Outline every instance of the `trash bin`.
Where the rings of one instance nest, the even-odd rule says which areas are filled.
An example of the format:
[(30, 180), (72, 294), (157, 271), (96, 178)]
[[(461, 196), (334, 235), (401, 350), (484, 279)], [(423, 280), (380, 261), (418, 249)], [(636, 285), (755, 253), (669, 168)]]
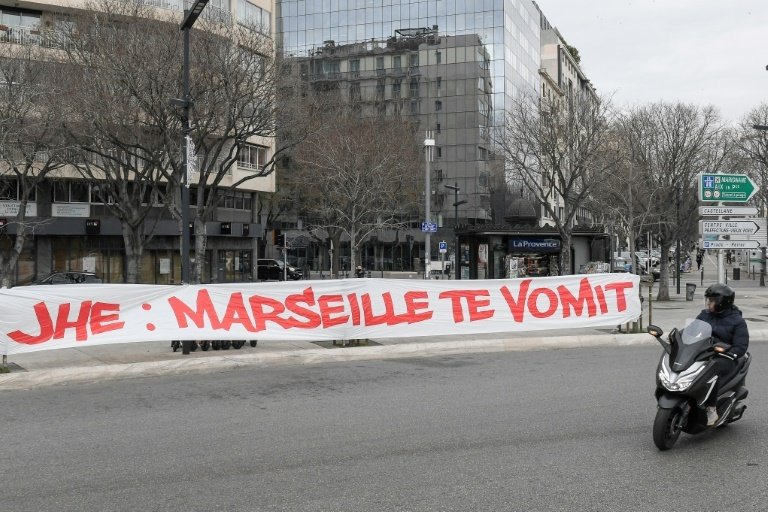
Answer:
[(734, 267), (733, 270), (733, 280), (740, 280), (740, 268), (736, 267)]
[(692, 301), (694, 297), (694, 293), (696, 288), (696, 284), (692, 283), (686, 283), (686, 301)]

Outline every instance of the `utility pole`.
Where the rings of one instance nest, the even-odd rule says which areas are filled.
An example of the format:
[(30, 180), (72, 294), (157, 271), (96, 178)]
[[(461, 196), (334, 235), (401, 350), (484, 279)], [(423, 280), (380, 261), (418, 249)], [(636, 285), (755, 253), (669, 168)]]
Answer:
[(454, 252), (455, 256), (454, 267), (455, 279), (460, 279), (460, 249), (459, 238), (457, 233), (458, 221), (458, 207), (468, 202), (466, 200), (458, 201), (458, 194), (460, 190), (458, 186), (458, 182), (455, 182), (453, 186), (449, 185), (443, 185), (447, 188), (454, 191), (455, 197), (453, 205), (454, 207), (454, 233), (455, 237), (454, 246), (455, 247)]
[[(199, 17), (209, 0), (196, 0), (189, 10), (184, 10), (184, 18), (180, 26), (183, 36), (183, 97), (179, 99), (172, 99), (171, 104), (182, 107), (183, 116), (182, 135), (182, 151), (181, 204), (181, 223), (182, 227), (181, 240), (181, 276), (182, 284), (190, 284), (190, 231), (189, 227), (190, 209), (190, 194), (189, 187), (194, 166), (194, 148), (190, 136), (190, 110), (193, 105), (190, 96), (189, 69), (190, 65), (189, 58), (190, 44), (189, 40), (190, 30)], [(189, 355), (193, 340), (182, 340), (182, 354)]]

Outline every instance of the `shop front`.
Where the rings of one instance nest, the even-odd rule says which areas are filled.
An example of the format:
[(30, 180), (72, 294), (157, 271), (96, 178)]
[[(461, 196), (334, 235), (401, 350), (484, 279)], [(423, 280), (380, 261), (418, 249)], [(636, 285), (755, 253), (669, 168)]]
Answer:
[[(554, 228), (542, 227), (474, 226), (467, 226), (458, 233), (462, 256), (458, 273), (460, 279), (500, 279), (559, 275), (560, 256), (563, 249), (561, 238)], [(575, 274), (577, 270), (589, 261), (608, 261), (607, 236), (600, 228), (581, 228), (573, 232), (571, 239), (570, 258), (571, 262), (569, 270), (562, 274)]]

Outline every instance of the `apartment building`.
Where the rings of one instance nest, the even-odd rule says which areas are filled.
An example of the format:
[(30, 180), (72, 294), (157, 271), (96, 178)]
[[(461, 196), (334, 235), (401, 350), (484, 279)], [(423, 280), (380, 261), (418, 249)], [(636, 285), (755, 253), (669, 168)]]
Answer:
[[(15, 284), (25, 284), (44, 277), (53, 272), (79, 270), (96, 272), (106, 282), (124, 282), (126, 273), (125, 245), (120, 221), (111, 214), (106, 202), (120, 201), (119, 197), (104, 198), (98, 180), (88, 179), (73, 166), (63, 168), (35, 187), (26, 208), (25, 228), (16, 223), (22, 186), (6, 164), (0, 171), (0, 249), (8, 250), (20, 229), (32, 229), (11, 280)], [(206, 189), (206, 195), (215, 194), (220, 200), (213, 213), (202, 220), (207, 237), (202, 282), (248, 281), (255, 278), (255, 259), (265, 254), (264, 219), (257, 213), (263, 196), (275, 191), (275, 174), (242, 181), (266, 166), (274, 151), (274, 141), (268, 137), (254, 137), (240, 142), (238, 156), (219, 183)], [(71, 23), (73, 18), (84, 10), (84, 2), (65, 0), (52, 0), (47, 2), (31, 1), (0, 5), (0, 44), (9, 47), (35, 46), (54, 52), (61, 49), (62, 39), (53, 36), (54, 30)], [(139, 282), (155, 284), (181, 283), (180, 233), (179, 222), (154, 194), (145, 201), (154, 206), (144, 222), (144, 231), (151, 231), (153, 238), (144, 251)], [(214, 17), (219, 23), (236, 23), (255, 27), (270, 38), (274, 25), (272, 0), (209, 0), (203, 15)], [(178, 0), (146, 0), (145, 4), (173, 24), (181, 22), (184, 9), (193, 2)], [(192, 198), (196, 197), (198, 178), (193, 175), (190, 185)], [(206, 156), (198, 152), (196, 157), (201, 163)], [(191, 210), (194, 219), (196, 203), (193, 199)], [(6, 156), (6, 148), (0, 146), (0, 151)]]

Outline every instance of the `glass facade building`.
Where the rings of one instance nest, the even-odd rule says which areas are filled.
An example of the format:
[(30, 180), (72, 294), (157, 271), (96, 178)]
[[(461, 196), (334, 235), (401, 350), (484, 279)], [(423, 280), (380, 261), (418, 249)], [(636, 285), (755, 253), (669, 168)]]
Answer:
[[(489, 170), (491, 157), (490, 130), (501, 121), (508, 101), (520, 94), (536, 94), (540, 89), (540, 12), (531, 0), (318, 0), (276, 0), (275, 26), (279, 51), (300, 61), (323, 59), (325, 68), (332, 69), (346, 82), (372, 72), (373, 100), (407, 98), (404, 113), (417, 116), (423, 129), (435, 131), (438, 148), (434, 168), (439, 173), (432, 188), (438, 193), (433, 208), (447, 226), (453, 222), (453, 192), (442, 186), (457, 183), (467, 204), (460, 207), (460, 222), (491, 223)], [(438, 36), (404, 52), (399, 42), (428, 34)], [(364, 45), (357, 54), (353, 52), (337, 53), (336, 48)], [(412, 70), (418, 68), (421, 72), (399, 75), (400, 69)]]

